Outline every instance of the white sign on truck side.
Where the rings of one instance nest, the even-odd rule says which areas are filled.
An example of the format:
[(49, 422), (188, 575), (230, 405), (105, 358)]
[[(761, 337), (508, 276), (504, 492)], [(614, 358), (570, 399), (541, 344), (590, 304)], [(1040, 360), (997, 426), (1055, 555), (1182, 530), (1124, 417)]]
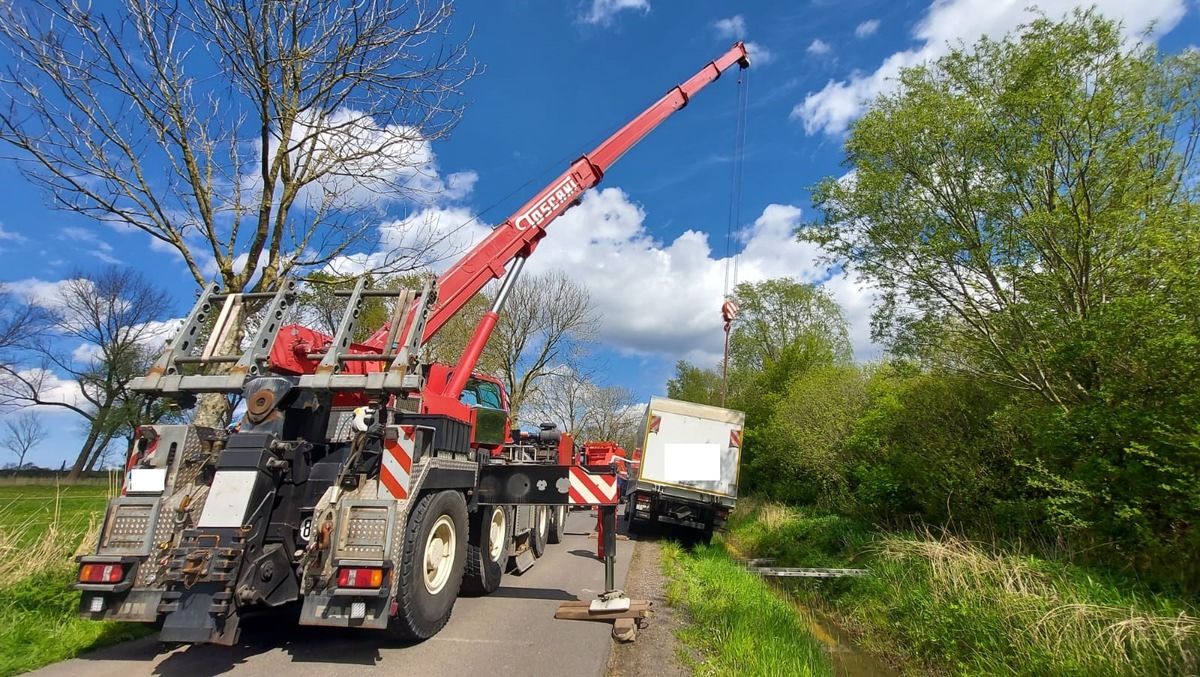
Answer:
[(633, 519), (680, 524), (710, 531), (723, 527), (725, 518), (736, 500), (744, 413), (723, 408), (655, 397), (650, 401), (643, 424), (643, 443), (628, 511)]

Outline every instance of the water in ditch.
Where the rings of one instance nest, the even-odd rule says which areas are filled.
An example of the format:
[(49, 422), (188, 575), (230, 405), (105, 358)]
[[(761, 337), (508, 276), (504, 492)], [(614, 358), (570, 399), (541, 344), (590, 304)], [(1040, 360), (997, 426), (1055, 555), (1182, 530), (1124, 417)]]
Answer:
[(791, 603), (807, 622), (809, 632), (825, 647), (837, 677), (893, 677), (899, 674), (884, 663), (859, 648), (853, 641), (850, 633), (837, 624), (800, 602), (792, 592), (788, 584), (778, 580), (769, 580), (770, 584)]

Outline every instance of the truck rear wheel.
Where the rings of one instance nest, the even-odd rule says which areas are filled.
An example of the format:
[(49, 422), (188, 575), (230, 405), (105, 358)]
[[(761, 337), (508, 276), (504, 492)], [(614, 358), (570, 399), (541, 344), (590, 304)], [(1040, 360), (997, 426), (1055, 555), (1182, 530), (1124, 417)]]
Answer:
[(398, 638), (422, 640), (430, 638), (443, 628), (448, 621), (463, 580), (467, 540), (467, 511), (464, 496), (454, 490), (423, 495), (412, 510), (405, 533), (396, 594), (397, 613), (388, 620), (388, 632)]
[(530, 533), (530, 544), (534, 554), (538, 558), (542, 557), (545, 551), (549, 532), (549, 510), (547, 506), (543, 505), (534, 507), (533, 522)]
[(509, 528), (510, 522), (508, 509), (503, 506), (480, 506), (479, 510), (471, 518), (471, 533), (466, 552), (466, 570), (462, 587), (463, 592), (475, 595), (489, 594), (499, 587), (509, 555)]
[(554, 545), (562, 542), (565, 532), (565, 524), (568, 513), (568, 507), (564, 505), (553, 507), (551, 515), (551, 520), (547, 542)]
[(632, 504), (627, 504), (626, 509), (626, 520), (627, 524), (626, 529), (627, 533), (634, 535), (644, 533), (644, 520), (637, 518), (632, 509)]

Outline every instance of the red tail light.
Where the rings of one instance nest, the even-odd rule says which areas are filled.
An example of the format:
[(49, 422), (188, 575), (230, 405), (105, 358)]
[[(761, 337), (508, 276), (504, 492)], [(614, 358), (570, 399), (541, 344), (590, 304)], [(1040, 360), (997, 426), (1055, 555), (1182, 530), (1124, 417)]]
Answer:
[(378, 588), (382, 586), (384, 569), (380, 568), (339, 568), (338, 573), (338, 587), (345, 588)]
[(124, 578), (125, 573), (124, 565), (117, 563), (111, 564), (85, 564), (81, 567), (79, 575), (79, 581), (85, 583), (120, 583)]

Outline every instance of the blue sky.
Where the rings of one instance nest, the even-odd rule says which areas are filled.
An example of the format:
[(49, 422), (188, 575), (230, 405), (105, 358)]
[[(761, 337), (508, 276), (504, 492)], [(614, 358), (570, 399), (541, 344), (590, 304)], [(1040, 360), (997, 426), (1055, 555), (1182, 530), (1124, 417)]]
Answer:
[[(754, 63), (745, 82), (749, 96), (742, 196), (735, 248), (740, 281), (787, 276), (826, 285), (851, 321), (856, 357), (863, 362), (881, 354), (868, 338), (872, 291), (854, 279), (831, 274), (816, 262), (816, 249), (794, 242), (790, 229), (814, 215), (807, 189), (824, 176), (844, 174), (841, 149), (845, 127), (862, 109), (862, 103), (886, 88), (898, 68), (946, 53), (948, 44), (1003, 34), (1028, 18), (1023, 9), (1034, 4), (1055, 17), (1083, 3), (1062, 0), (1036, 3), (1029, 0), (824, 0), (745, 3), (651, 0), (461, 2), (454, 21), (459, 35), (474, 31), (469, 50), (486, 70), (466, 85), (467, 113), (450, 138), (433, 144), (430, 171), (459, 188), (456, 199), (411, 206), (380, 221), (378, 236), (383, 244), (395, 240), (417, 219), (435, 219), (444, 230), (462, 227), (461, 247), (502, 221), (570, 162), (739, 39), (749, 42)], [(725, 281), (738, 72), (735, 68), (625, 155), (581, 204), (555, 223), (525, 270), (538, 273), (560, 267), (588, 289), (603, 316), (599, 359), (605, 362), (610, 383), (629, 387), (641, 398), (662, 394), (679, 358), (709, 366), (718, 360), (723, 339), (719, 309)], [(5, 161), (0, 166), (0, 281), (52, 297), (55, 284), (76, 269), (115, 263), (139, 266), (174, 296), (181, 316), (194, 298), (194, 281), (172, 256), (149, 248), (149, 238), (48, 209), (46, 200)], [(1166, 51), (1178, 51), (1200, 42), (1200, 8), (1194, 0), (1100, 0), (1098, 7), (1137, 33), (1153, 22), (1155, 38)], [(75, 457), (81, 422), (65, 413), (46, 412), (55, 434), (27, 459), (54, 467)], [(382, 245), (373, 242), (358, 249), (361, 260)], [(63, 397), (70, 397), (72, 383), (62, 383)]]

